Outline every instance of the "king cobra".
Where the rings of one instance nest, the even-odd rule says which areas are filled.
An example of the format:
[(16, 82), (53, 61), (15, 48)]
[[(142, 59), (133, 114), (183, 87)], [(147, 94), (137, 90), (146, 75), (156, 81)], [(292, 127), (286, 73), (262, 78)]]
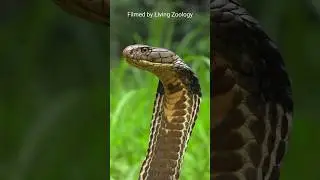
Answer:
[[(211, 130), (211, 179), (216, 180), (278, 180), (280, 176), (280, 166), (287, 148), (290, 133), (293, 110), (291, 83), (285, 68), (282, 56), (274, 43), (263, 30), (259, 24), (242, 6), (240, 0), (210, 0), (210, 24), (211, 60), (212, 64), (211, 75)], [(187, 86), (188, 79), (196, 81), (196, 78), (190, 69), (179, 58), (178, 65), (169, 59), (160, 60), (158, 53), (154, 59), (142, 54), (139, 58), (131, 58), (130, 51), (151, 53), (155, 50), (166, 51), (166, 56), (170, 54), (175, 57), (174, 53), (163, 49), (140, 45), (134, 45), (125, 49), (124, 53), (129, 63), (142, 69), (150, 71), (159, 77), (160, 81), (158, 87), (155, 103), (148, 153), (141, 169), (140, 179), (157, 179), (152, 177), (163, 171), (163, 179), (177, 179), (182, 156), (187, 140), (190, 135), (195, 117), (188, 120), (181, 117), (181, 123), (188, 124), (189, 128), (181, 124), (182, 131), (173, 135), (169, 128), (174, 119), (172, 115), (175, 111), (174, 107), (190, 107), (184, 111), (185, 117), (192, 112), (196, 114), (198, 107), (196, 99), (200, 99), (200, 87), (193, 89)], [(65, 10), (80, 17), (93, 21), (97, 21), (109, 26), (109, 0), (53, 0)], [(188, 72), (186, 77), (180, 77), (183, 73), (173, 70), (175, 66), (180, 66)], [(161, 159), (164, 155), (176, 159), (175, 163), (164, 163)], [(184, 91), (186, 99), (193, 99), (182, 103), (178, 99)], [(163, 143), (165, 138), (170, 139), (180, 137), (179, 141), (167, 143)], [(169, 105), (170, 93), (178, 95), (171, 99), (177, 105)], [(161, 147), (161, 144), (175, 147), (171, 156), (167, 146)], [(177, 75), (172, 80), (165, 73)], [(169, 85), (169, 82), (176, 83), (181, 86)], [(168, 90), (177, 88), (177, 92)], [(152, 170), (157, 165), (159, 169)]]
[(156, 75), (160, 79), (158, 86), (156, 97), (154, 104), (153, 115), (149, 145), (147, 156), (144, 161), (140, 172), (139, 179), (144, 180), (163, 180), (178, 179), (183, 155), (186, 149), (187, 143), (193, 129), (199, 108), (201, 94), (200, 90), (200, 86), (197, 78), (190, 68), (174, 53), (166, 49), (147, 46), (145, 45), (132, 45), (124, 48), (123, 53), (128, 63), (141, 69), (149, 71)]

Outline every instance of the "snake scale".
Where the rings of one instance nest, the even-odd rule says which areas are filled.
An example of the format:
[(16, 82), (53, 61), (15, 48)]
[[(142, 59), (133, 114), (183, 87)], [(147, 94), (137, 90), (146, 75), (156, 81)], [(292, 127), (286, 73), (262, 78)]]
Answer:
[[(259, 24), (242, 6), (240, 0), (210, 0), (210, 22), (211, 62), (212, 66), (211, 73), (211, 166), (211, 179), (216, 180), (280, 180), (280, 166), (287, 148), (291, 126), (293, 107), (291, 84), (281, 55), (274, 43), (263, 30)], [(141, 69), (148, 70), (160, 78), (155, 100), (148, 153), (140, 172), (140, 179), (178, 179), (183, 154), (194, 124), (199, 106), (201, 93), (197, 78), (188, 66), (187, 67), (179, 57), (169, 50), (142, 45), (127, 46), (123, 53), (129, 63)], [(105, 24), (109, 26), (109, 0), (53, 0), (65, 10), (80, 17)]]

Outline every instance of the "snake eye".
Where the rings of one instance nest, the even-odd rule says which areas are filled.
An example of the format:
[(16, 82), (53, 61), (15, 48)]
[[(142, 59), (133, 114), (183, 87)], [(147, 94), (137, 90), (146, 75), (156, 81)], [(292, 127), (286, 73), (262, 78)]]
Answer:
[(148, 51), (150, 49), (146, 47), (142, 47), (141, 50), (142, 53), (144, 53)]

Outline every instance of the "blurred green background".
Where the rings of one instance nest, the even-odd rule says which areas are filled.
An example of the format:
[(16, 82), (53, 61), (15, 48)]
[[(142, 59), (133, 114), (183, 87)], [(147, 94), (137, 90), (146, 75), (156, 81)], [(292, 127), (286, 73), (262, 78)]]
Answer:
[(93, 24), (65, 13), (60, 8), (50, 1), (6, 1), (1, 1), (0, 10), (0, 106), (0, 180), (64, 180), (75, 179), (79, 180), (100, 179), (107, 179), (107, 164), (108, 154), (106, 150), (108, 135), (105, 125), (108, 119), (107, 107), (109, 67), (109, 29), (103, 25)]
[[(157, 30), (168, 32), (171, 28), (166, 24), (152, 23), (137, 27), (132, 26), (139, 20), (125, 21), (114, 21), (112, 25), (119, 28), (110, 33), (124, 34), (123, 36), (115, 35), (111, 41), (111, 58), (109, 58), (109, 28), (97, 24), (93, 24), (70, 15), (61, 10), (50, 1), (32, 0), (28, 1), (10, 0), (2, 0), (0, 7), (0, 153), (0, 180), (13, 180), (102, 179), (108, 179), (109, 133), (104, 125), (110, 122), (107, 111), (108, 107), (108, 90), (110, 86), (112, 119), (118, 113), (118, 121), (111, 121), (111, 126), (137, 119), (139, 123), (131, 122), (128, 126), (134, 123), (134, 128), (124, 129), (113, 127), (111, 134), (111, 151), (122, 154), (134, 151), (132, 158), (111, 156), (111, 168), (114, 172), (114, 180), (123, 172), (132, 173), (125, 175), (129, 178), (139, 171), (139, 163), (145, 153), (147, 134), (142, 132), (148, 132), (156, 81), (155, 77), (150, 74), (136, 70), (119, 61), (122, 48), (134, 42), (158, 43), (170, 47), (188, 62), (196, 70), (206, 87), (206, 73), (198, 67), (206, 67), (205, 63), (198, 65), (194, 62), (205, 62), (204, 60), (194, 61), (192, 56), (209, 57), (205, 52), (205, 40), (198, 39), (184, 46), (180, 45), (186, 34), (196, 34), (197, 28), (187, 32), (189, 22), (178, 30), (174, 28), (175, 35), (171, 35), (165, 39), (158, 39), (148, 32), (160, 33)], [(245, 0), (246, 7), (261, 23), (270, 36), (276, 41), (285, 59), (287, 68), (292, 80), (295, 106), (293, 129), (288, 153), (283, 166), (281, 180), (319, 180), (320, 140), (320, 123), (317, 115), (319, 107), (319, 87), (320, 52), (320, 6), (318, 1), (260, 0)], [(191, 154), (185, 156), (185, 162), (195, 161), (199, 164), (184, 167), (182, 174), (205, 172), (203, 160), (198, 153), (204, 146), (197, 147), (197, 141), (205, 141), (205, 125), (196, 127), (187, 150)], [(122, 0), (113, 11), (126, 12), (129, 6), (133, 9), (138, 7), (153, 8), (154, 1), (135, 2)], [(119, 106), (141, 115), (141, 108), (146, 115), (143, 119), (118, 112)], [(205, 4), (205, 1), (190, 1), (186, 6), (180, 5), (181, 10), (187, 10)], [(113, 135), (114, 131), (130, 137), (136, 137), (129, 133), (135, 133), (137, 138), (125, 143)], [(201, 18), (192, 20), (193, 25), (208, 22)], [(140, 27), (144, 30), (139, 30), (141, 38), (133, 33), (133, 30)], [(119, 152), (115, 148), (129, 145)], [(147, 98), (144, 104), (139, 103), (140, 99)], [(139, 151), (132, 144), (140, 144)], [(111, 83), (108, 83), (109, 71), (111, 75)], [(128, 100), (135, 103), (128, 107)], [(171, 44), (163, 44), (168, 42), (174, 36)], [(205, 97), (202, 106), (206, 106)], [(112, 69), (108, 68), (110, 62)]]

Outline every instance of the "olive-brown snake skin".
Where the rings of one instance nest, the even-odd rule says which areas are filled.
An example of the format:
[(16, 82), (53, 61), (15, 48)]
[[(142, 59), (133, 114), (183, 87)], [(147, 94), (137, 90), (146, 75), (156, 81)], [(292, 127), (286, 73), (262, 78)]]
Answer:
[[(211, 59), (212, 67), (211, 78), (212, 82), (211, 92), (211, 179), (216, 180), (280, 180), (280, 169), (287, 147), (290, 134), (293, 108), (291, 85), (282, 57), (278, 49), (256, 20), (242, 6), (240, 0), (210, 0), (210, 24)], [(160, 83), (170, 81), (167, 75), (157, 72), (162, 64), (164, 68), (168, 68), (167, 60), (155, 63), (153, 67), (145, 64), (140, 66), (135, 61), (127, 60), (131, 64), (150, 71), (158, 76), (160, 80), (155, 102), (152, 127), (152, 132), (150, 136), (149, 151), (141, 169), (140, 179), (157, 179), (156, 175), (163, 175), (162, 179), (177, 179), (184, 150), (172, 156), (176, 161), (174, 165), (168, 161), (161, 161), (156, 147), (163, 143), (160, 137), (155, 135), (170, 131), (161, 128), (168, 126), (173, 111), (165, 110), (165, 97), (166, 89), (170, 86)], [(86, 19), (109, 25), (109, 1), (103, 0), (71, 0), (59, 1), (55, 0), (59, 6), (67, 11)], [(182, 98), (183, 91), (190, 99), (186, 106), (194, 108), (183, 112), (187, 114), (196, 114), (195, 108), (200, 95), (200, 91), (190, 91), (179, 78), (173, 78), (172, 82), (180, 82), (181, 86), (177, 91), (178, 95), (172, 100)], [(188, 128), (174, 135), (181, 137), (181, 141), (171, 144), (179, 150), (183, 147), (182, 141), (186, 142), (190, 135), (194, 119), (190, 118)], [(147, 56), (141, 56), (135, 59), (148, 60)], [(158, 165), (162, 167), (155, 170), (151, 170)], [(124, 53), (128, 58), (128, 48)], [(135, 50), (142, 50), (140, 46)], [(133, 46), (129, 46), (133, 52)], [(159, 115), (167, 113), (167, 116)], [(144, 46), (148, 49), (153, 47)], [(195, 79), (190, 75), (190, 79)], [(167, 138), (172, 137), (162, 135)], [(163, 151), (167, 151), (164, 146)], [(183, 123), (188, 123), (182, 120)], [(163, 155), (170, 155), (165, 153)]]

